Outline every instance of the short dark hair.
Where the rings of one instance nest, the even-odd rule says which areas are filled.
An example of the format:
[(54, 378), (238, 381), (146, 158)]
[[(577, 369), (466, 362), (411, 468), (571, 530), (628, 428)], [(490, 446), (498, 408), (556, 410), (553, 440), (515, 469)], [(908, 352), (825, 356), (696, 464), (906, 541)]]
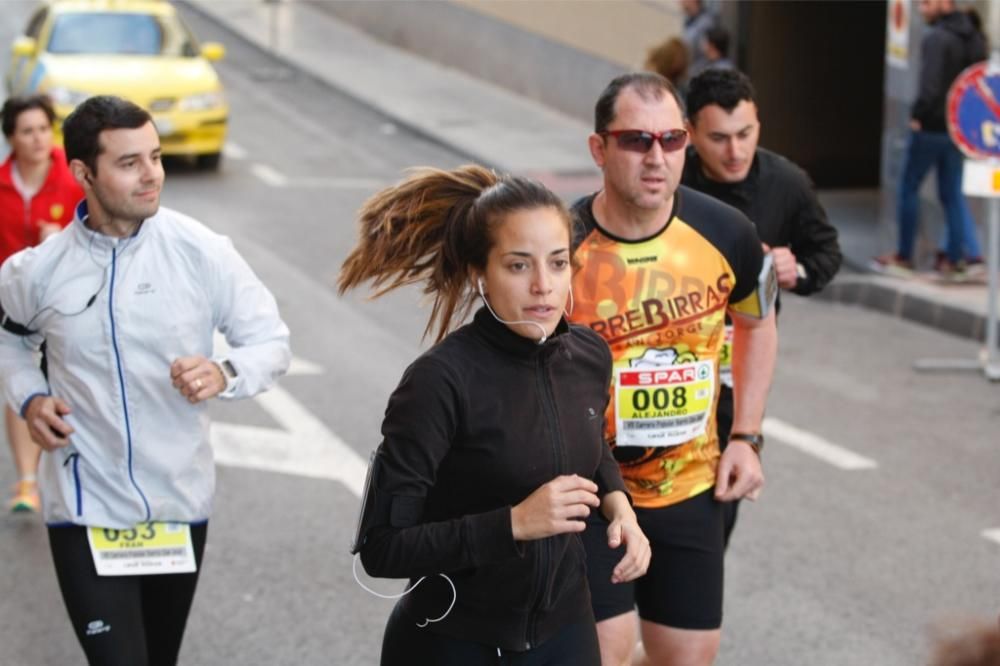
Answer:
[(709, 28), (704, 34), (706, 41), (711, 45), (724, 57), (728, 56), (730, 41), (730, 34), (727, 29), (718, 25)]
[(48, 97), (38, 94), (27, 96), (12, 96), (5, 101), (0, 112), (2, 116), (2, 130), (5, 137), (11, 137), (16, 129), (17, 119), (21, 113), (34, 109), (39, 109), (45, 113), (51, 126), (55, 119), (55, 113), (51, 102)]
[(595, 106), (595, 132), (599, 133), (605, 131), (615, 117), (615, 104), (622, 91), (626, 89), (633, 89), (644, 99), (660, 100), (665, 92), (673, 96), (683, 116), (684, 105), (677, 90), (671, 82), (660, 74), (649, 72), (635, 72), (621, 75), (612, 80), (600, 95)]
[(102, 131), (116, 129), (137, 129), (153, 121), (151, 115), (139, 106), (125, 99), (114, 96), (93, 96), (81, 103), (66, 119), (63, 124), (64, 143), (67, 162), (77, 159), (83, 162), (96, 174), (97, 168), (97, 158), (101, 151), (99, 136)]
[(733, 69), (710, 68), (695, 76), (690, 82), (687, 96), (688, 112), (688, 118), (694, 125), (698, 113), (702, 108), (714, 104), (719, 106), (729, 114), (742, 101), (746, 100), (756, 104), (756, 97), (754, 88), (749, 78), (743, 73)]

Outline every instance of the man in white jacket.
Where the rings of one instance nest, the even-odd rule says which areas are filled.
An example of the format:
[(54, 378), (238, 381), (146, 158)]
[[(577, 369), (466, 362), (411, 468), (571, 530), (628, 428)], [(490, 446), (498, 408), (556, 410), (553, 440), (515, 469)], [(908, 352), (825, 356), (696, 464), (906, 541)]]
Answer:
[[(69, 167), (87, 195), (70, 226), (47, 242), (14, 255), (0, 267), (0, 374), (4, 379), (4, 398), (26, 418), (33, 439), (44, 449), (39, 476), (54, 563), (70, 619), (90, 664), (175, 664), (198, 577), (215, 488), (206, 401), (211, 398), (246, 398), (270, 387), (287, 368), (290, 358), (287, 326), (281, 321), (275, 300), (230, 243), (195, 220), (158, 205), (164, 178), (158, 134), (147, 111), (119, 97), (90, 97), (66, 119), (63, 130)], [(226, 357), (213, 356), (213, 331), (220, 330), (231, 348)], [(35, 351), (44, 339), (47, 374), (35, 363)]]

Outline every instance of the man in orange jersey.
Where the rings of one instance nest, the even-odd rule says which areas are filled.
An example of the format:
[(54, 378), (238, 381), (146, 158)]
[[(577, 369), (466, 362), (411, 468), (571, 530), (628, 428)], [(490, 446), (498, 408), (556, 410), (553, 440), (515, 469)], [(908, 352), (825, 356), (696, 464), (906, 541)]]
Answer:
[[(577, 257), (583, 266), (573, 280), (574, 307), (571, 319), (594, 329), (609, 343), (615, 362), (605, 431), (635, 504), (640, 524), (654, 551), (648, 574), (634, 583), (613, 583), (611, 573), (622, 552), (608, 550), (607, 525), (594, 515), (583, 538), (588, 552), (588, 570), (604, 665), (631, 664), (639, 628), (647, 662), (671, 666), (712, 664), (718, 649), (721, 633), (724, 539), (723, 503), (745, 497), (755, 500), (764, 483), (759, 459), (762, 417), (776, 357), (777, 338), (773, 308), (778, 283), (752, 223), (736, 209), (680, 185), (687, 141), (681, 104), (671, 84), (656, 74), (640, 73), (619, 76), (604, 90), (595, 108), (595, 133), (588, 138), (592, 156), (604, 174), (604, 189), (575, 203)], [(720, 387), (718, 372), (727, 312), (734, 321), (735, 412), (729, 447), (720, 454), (715, 412)]]

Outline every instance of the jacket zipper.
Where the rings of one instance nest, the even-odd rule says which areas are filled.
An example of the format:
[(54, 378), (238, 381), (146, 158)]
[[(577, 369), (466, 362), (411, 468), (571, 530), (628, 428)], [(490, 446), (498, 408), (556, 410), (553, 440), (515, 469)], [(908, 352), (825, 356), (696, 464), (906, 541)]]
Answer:
[(76, 517), (82, 517), (82, 488), (79, 473), (79, 453), (76, 452), (69, 455), (63, 463), (64, 467), (72, 461), (72, 473), (74, 482), (76, 506)]
[[(549, 426), (553, 457), (555, 475), (561, 474), (565, 466), (557, 414), (550, 384), (546, 375), (542, 354), (540, 352), (536, 358), (536, 374), (538, 383), (542, 396), (542, 408)], [(537, 644), (537, 622), (538, 610), (542, 602), (544, 594), (544, 584), (551, 557), (550, 551), (551, 547), (550, 538), (539, 539), (539, 562), (536, 579), (536, 592), (537, 598), (534, 612), (529, 615), (526, 631), (526, 649), (530, 649)]]
[(135, 480), (133, 466), (133, 446), (129, 413), (120, 352), (116, 335), (116, 327), (114, 313), (114, 304), (116, 269), (117, 248), (112, 248), (111, 274), (109, 288), (109, 314), (111, 326), (111, 337), (116, 363), (122, 399), (122, 403), (126, 434), (126, 439), (128, 455), (128, 468), (130, 481), (142, 500), (146, 511), (145, 521), (151, 520), (151, 513), (149, 504), (145, 495)]

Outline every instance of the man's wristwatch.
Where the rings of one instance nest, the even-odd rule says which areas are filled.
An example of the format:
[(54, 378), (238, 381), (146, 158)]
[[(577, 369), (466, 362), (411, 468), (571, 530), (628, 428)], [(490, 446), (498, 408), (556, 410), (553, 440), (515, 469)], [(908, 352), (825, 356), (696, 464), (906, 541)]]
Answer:
[(805, 267), (800, 263), (796, 263), (796, 288), (804, 289), (807, 285), (809, 280), (809, 275)]
[(764, 444), (764, 436), (760, 433), (743, 433), (735, 432), (730, 434), (729, 439), (730, 443), (735, 440), (743, 441), (749, 444), (754, 451), (759, 456)]
[(223, 359), (217, 363), (217, 364), (221, 371), (226, 382), (227, 389), (234, 380), (238, 377), (238, 372), (232, 363), (227, 359)]

